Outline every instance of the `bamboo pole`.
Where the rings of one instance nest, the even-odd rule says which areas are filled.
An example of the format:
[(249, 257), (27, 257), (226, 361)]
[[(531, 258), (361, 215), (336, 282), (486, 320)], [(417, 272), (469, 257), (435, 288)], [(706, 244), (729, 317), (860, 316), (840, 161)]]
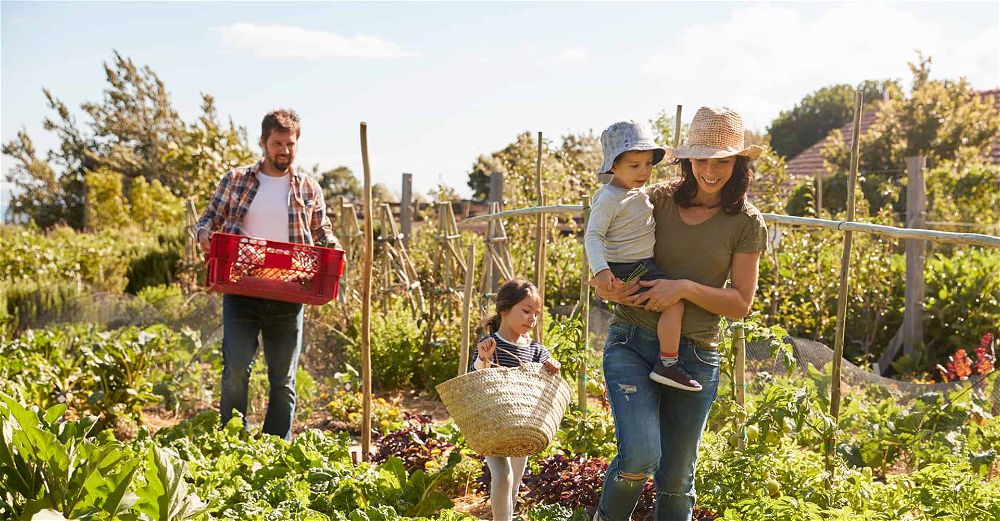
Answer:
[(849, 220), (839, 221), (763, 213), (764, 220), (769, 223), (773, 222), (803, 227), (833, 229), (841, 231), (853, 231), (885, 236), (902, 239), (914, 239), (927, 240), (941, 243), (962, 244), (995, 247), (1000, 247), (1000, 237), (982, 234), (938, 231), (934, 230), (901, 228), (890, 226), (856, 222)]
[(682, 111), (682, 105), (676, 105), (675, 126), (672, 147), (678, 147), (680, 142), (681, 125)]
[[(850, 280), (849, 273), (853, 234), (853, 230), (845, 230), (843, 241), (843, 248), (840, 271), (840, 282), (838, 298), (837, 316), (832, 363), (830, 413), (833, 420), (833, 428), (826, 447), (827, 468), (830, 482), (834, 479), (834, 469), (833, 458), (840, 413), (841, 389), (841, 369), (843, 357), (847, 301)], [(847, 221), (853, 221), (855, 217), (855, 190), (859, 159), (860, 139), (860, 123), (863, 100), (863, 92), (857, 91), (854, 117), (849, 179), (847, 197)]]
[[(745, 408), (745, 393), (746, 389), (745, 376), (745, 332), (742, 323), (736, 323), (733, 328), (733, 343), (735, 354), (735, 358), (733, 368), (733, 379), (735, 395), (735, 401), (741, 410)], [(741, 434), (738, 441), (738, 448), (742, 450), (745, 446), (745, 440), (743, 434), (744, 428), (741, 421), (736, 419)]]
[(502, 211), (498, 211), (494, 213), (485, 214), (464, 219), (458, 224), (461, 226), (481, 222), (487, 222), (493, 220), (509, 217), (550, 213), (573, 214), (578, 214), (582, 212), (582, 205), (550, 205), (548, 206), (539, 206), (517, 209)]
[[(590, 275), (590, 269), (585, 246), (581, 244), (582, 250), (582, 262), (580, 296), (579, 306), (583, 332), (582, 346), (581, 347), (583, 354), (580, 358), (580, 365), (578, 369), (577, 380), (578, 408), (585, 413), (587, 409), (586, 378), (586, 356), (589, 351), (589, 315), (590, 289), (588, 282)], [(591, 197), (585, 195), (582, 199), (583, 229), (586, 230), (590, 215)]]
[(370, 461), (371, 427), (371, 407), (372, 403), (371, 390), (371, 295), (373, 250), (372, 199), (372, 187), (367, 142), (367, 126), (365, 122), (360, 123), (360, 134), (364, 176), (364, 191), (363, 195), (364, 213), (364, 252), (362, 266), (362, 299), (361, 348), (361, 368), (363, 400), (363, 410), (361, 434), (361, 440), (362, 460), (366, 462)]
[[(1000, 247), (1000, 237), (985, 234), (950, 232), (922, 229), (912, 229), (844, 220), (840, 221), (766, 213), (762, 213), (765, 223), (778, 223), (807, 228), (818, 228), (860, 232), (902, 239), (920, 239), (941, 243), (962, 244), (992, 247)], [(552, 205), (539, 207), (531, 207), (511, 210), (471, 217), (460, 222), (460, 226), (504, 218), (543, 213), (570, 214), (579, 214), (582, 210), (582, 205)]]
[(475, 255), (475, 245), (471, 241), (467, 248), (466, 263), (468, 268), (465, 275), (463, 299), (462, 324), (461, 350), (459, 356), (459, 362), (458, 375), (460, 376), (466, 373), (469, 364), (470, 344), (470, 317)]
[[(535, 338), (540, 343), (544, 343), (544, 318), (545, 284), (545, 217), (544, 213), (538, 213), (536, 220), (535, 265), (535, 283), (542, 301), (542, 306), (535, 328)], [(536, 160), (536, 185), (537, 203), (538, 207), (544, 207), (545, 199), (543, 189), (541, 165), (542, 161), (542, 146), (543, 132), (538, 132), (538, 142)]]
[[(940, 243), (962, 244), (992, 247), (1000, 247), (1000, 237), (985, 234), (950, 232), (922, 229), (911, 229), (846, 220), (840, 221), (766, 213), (762, 213), (765, 223), (778, 223), (807, 228), (833, 229), (840, 231), (853, 231), (903, 239), (920, 239)], [(540, 207), (531, 207), (505, 211), (477, 216), (461, 221), (460, 226), (497, 219), (542, 213), (577, 214), (582, 211), (582, 205), (552, 205)]]

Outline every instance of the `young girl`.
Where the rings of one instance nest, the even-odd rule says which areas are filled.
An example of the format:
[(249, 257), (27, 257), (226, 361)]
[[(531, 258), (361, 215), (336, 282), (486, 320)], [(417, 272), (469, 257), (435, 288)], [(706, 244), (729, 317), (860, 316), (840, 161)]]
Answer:
[[(536, 286), (523, 279), (514, 279), (501, 286), (495, 298), (496, 312), (481, 325), (489, 334), (477, 344), (475, 358), (469, 370), (486, 370), (496, 364), (506, 367), (518, 367), (520, 361), (542, 363), (547, 371), (554, 374), (559, 372), (560, 363), (552, 357), (546, 347), (531, 339), (528, 334), (534, 327), (542, 308), (541, 298)], [(490, 497), (494, 521), (511, 521), (517, 495), (528, 457), (509, 457), (485, 456), (491, 475)]]
[[(647, 281), (667, 278), (665, 274), (653, 263), (655, 225), (652, 214), (653, 208), (644, 186), (652, 174), (652, 167), (663, 159), (666, 150), (655, 144), (651, 132), (644, 126), (633, 121), (612, 123), (600, 136), (604, 158), (599, 174), (613, 173), (611, 181), (596, 192), (591, 205), (591, 211), (585, 235), (585, 248), (595, 279), (590, 284), (606, 292), (622, 287), (625, 281), (633, 277)], [(703, 387), (686, 372), (679, 363), (680, 332), (683, 316), (683, 303), (679, 301), (660, 311), (656, 331), (660, 347), (658, 359), (648, 377), (657, 383), (687, 391), (700, 391)]]

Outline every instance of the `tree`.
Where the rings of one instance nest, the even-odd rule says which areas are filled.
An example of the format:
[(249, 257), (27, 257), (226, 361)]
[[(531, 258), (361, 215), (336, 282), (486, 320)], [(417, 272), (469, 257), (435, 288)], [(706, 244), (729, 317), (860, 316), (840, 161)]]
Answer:
[(839, 128), (849, 122), (854, 110), (856, 89), (861, 89), (865, 95), (864, 99), (868, 101), (880, 99), (889, 81), (881, 82), (871, 80), (860, 83), (856, 88), (846, 84), (841, 84), (824, 87), (806, 96), (791, 111), (782, 111), (769, 127), (770, 145), (778, 154), (787, 159), (794, 157), (827, 136), (831, 130)]
[(33, 142), (23, 128), (14, 140), (3, 145), (2, 153), (14, 158), (15, 163), (12, 169), (7, 173), (6, 178), (16, 189), (17, 195), (12, 197), (8, 211), (12, 215), (23, 215), (42, 228), (48, 229), (58, 224), (65, 224), (78, 229), (83, 227), (85, 186), (82, 174), (72, 173), (59, 176), (48, 161), (37, 156)]
[[(913, 81), (910, 97), (906, 96), (897, 85), (889, 85), (887, 99), (882, 105), (874, 122), (860, 137), (861, 188), (872, 209), (876, 210), (887, 204), (895, 204), (895, 212), (904, 211), (905, 191), (896, 198), (894, 178), (903, 177), (906, 157), (925, 156), (928, 168), (950, 165), (957, 170), (985, 162), (993, 141), (1000, 132), (1000, 117), (993, 100), (974, 91), (964, 78), (957, 80), (929, 80), (931, 59), (920, 55), (918, 64), (910, 64)], [(834, 130), (829, 144), (822, 152), (830, 170), (837, 176), (845, 176), (849, 169), (851, 144), (843, 138), (839, 130)]]
[[(595, 174), (601, 163), (601, 152), (598, 139), (590, 133), (564, 135), (557, 149), (546, 139), (542, 144), (542, 179), (543, 191), (549, 204), (578, 204), (583, 195), (593, 193), (600, 184)], [(486, 198), (489, 194), (489, 178), (492, 173), (499, 172), (504, 176), (504, 198), (509, 206), (518, 207), (528, 206), (537, 204), (536, 173), (538, 146), (534, 133), (524, 132), (504, 148), (488, 155), (480, 155), (470, 171), (468, 184), (473, 190), (473, 198)]]
[(85, 176), (95, 171), (113, 172), (123, 177), (122, 188), (130, 188), (133, 180), (142, 179), (151, 187), (158, 183), (175, 196), (195, 198), (199, 201), (207, 201), (224, 172), (236, 166), (250, 162), (255, 155), (248, 145), (245, 130), (237, 127), (230, 121), (227, 128), (218, 122), (213, 97), (203, 93), (202, 116), (192, 126), (185, 125), (171, 105), (169, 95), (163, 83), (149, 67), (139, 67), (116, 52), (114, 63), (104, 65), (108, 85), (101, 102), (84, 102), (81, 107), (89, 119), (85, 126), (79, 125), (67, 106), (47, 89), (43, 89), (48, 106), (55, 114), (42, 120), (44, 129), (55, 133), (59, 141), (58, 148), (49, 152), (47, 160), (38, 158), (30, 137), (22, 130), (14, 140), (3, 145), (3, 153), (14, 158), (16, 164), (6, 176), (20, 194), (12, 201), (11, 212), (26, 215), (45, 229), (59, 223), (65, 223), (77, 229), (84, 228), (86, 192)]
[[(175, 174), (172, 182), (163, 186), (173, 186), (173, 193), (181, 197), (190, 197), (199, 204), (206, 204), (214, 192), (219, 179), (228, 171), (236, 167), (252, 163), (257, 155), (249, 144), (246, 129), (235, 125), (230, 118), (226, 126), (219, 122), (213, 96), (202, 93), (202, 114), (195, 123), (187, 126), (177, 141), (168, 142), (162, 160)], [(157, 179), (149, 179), (152, 183)]]
[(317, 164), (313, 169), (313, 173), (317, 178), (323, 190), (325, 200), (328, 206), (333, 204), (340, 197), (344, 197), (349, 201), (356, 202), (362, 200), (362, 187), (359, 181), (348, 167), (342, 166), (316, 174), (320, 168)]

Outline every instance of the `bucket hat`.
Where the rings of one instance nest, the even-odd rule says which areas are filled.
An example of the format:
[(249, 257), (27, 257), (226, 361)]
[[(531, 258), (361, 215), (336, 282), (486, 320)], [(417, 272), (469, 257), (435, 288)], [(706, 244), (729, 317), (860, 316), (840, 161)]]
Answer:
[(745, 131), (741, 115), (728, 107), (700, 107), (696, 113), (689, 128), (686, 142), (684, 146), (672, 148), (668, 150), (672, 158), (703, 159), (712, 159), (740, 155), (755, 161), (761, 154), (764, 149), (757, 145), (744, 146), (744, 139)]
[(652, 150), (654, 154), (654, 164), (659, 163), (666, 154), (666, 149), (656, 144), (651, 130), (643, 124), (631, 120), (617, 122), (612, 124), (602, 132), (600, 139), (603, 153), (603, 161), (598, 174), (606, 174), (610, 172), (616, 158), (626, 151), (643, 151)]

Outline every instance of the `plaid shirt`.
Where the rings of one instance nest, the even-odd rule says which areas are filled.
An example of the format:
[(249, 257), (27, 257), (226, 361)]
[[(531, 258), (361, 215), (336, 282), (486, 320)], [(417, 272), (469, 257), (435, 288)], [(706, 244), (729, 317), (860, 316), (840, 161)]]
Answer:
[[(243, 220), (259, 188), (260, 183), (257, 176), (261, 174), (262, 160), (255, 164), (232, 169), (223, 176), (210, 203), (197, 223), (198, 234), (204, 229), (210, 232), (218, 230), (226, 233), (243, 235)], [(339, 242), (333, 233), (331, 223), (327, 215), (323, 194), (318, 181), (291, 168), (290, 192), (288, 202), (289, 241), (295, 243), (335, 247), (340, 248)]]

